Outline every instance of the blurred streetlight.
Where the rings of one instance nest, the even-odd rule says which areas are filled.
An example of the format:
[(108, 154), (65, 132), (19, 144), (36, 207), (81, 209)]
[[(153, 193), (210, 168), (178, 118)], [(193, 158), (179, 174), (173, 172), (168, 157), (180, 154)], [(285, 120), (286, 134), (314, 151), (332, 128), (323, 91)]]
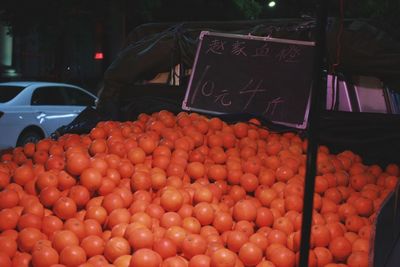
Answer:
[(268, 3), (268, 7), (270, 8), (274, 8), (276, 6), (276, 2), (272, 0), (273, 1), (269, 1)]

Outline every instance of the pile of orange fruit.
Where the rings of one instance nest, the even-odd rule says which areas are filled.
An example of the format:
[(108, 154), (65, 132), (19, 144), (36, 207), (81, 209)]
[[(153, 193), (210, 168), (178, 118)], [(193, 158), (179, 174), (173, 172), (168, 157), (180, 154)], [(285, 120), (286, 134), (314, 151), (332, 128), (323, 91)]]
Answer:
[[(124, 122), (102, 121), (86, 135), (65, 134), (57, 140), (45, 139), (16, 148), (0, 157), (0, 266), (37, 267), (89, 267), (115, 266), (120, 267), (181, 267), (234, 267), (245, 266), (268, 267), (298, 267), (307, 142), (294, 132), (274, 133), (261, 126), (257, 119), (229, 124), (216, 117), (211, 118), (195, 113), (182, 112), (176, 115), (164, 110), (151, 114), (140, 114), (136, 120)], [(399, 168), (395, 163), (385, 166), (365, 165), (360, 156), (348, 150), (332, 155), (327, 147), (320, 145), (318, 152), (309, 259), (309, 267), (368, 266), (373, 235), (373, 223), (382, 204), (398, 183)]]

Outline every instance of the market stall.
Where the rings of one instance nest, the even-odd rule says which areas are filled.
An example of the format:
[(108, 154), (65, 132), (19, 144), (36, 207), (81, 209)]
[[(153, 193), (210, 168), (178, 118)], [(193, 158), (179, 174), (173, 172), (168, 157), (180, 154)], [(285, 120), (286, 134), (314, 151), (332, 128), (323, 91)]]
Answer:
[[(196, 65), (195, 59), (201, 31), (206, 31), (230, 34), (248, 35), (268, 38), (287, 39), (306, 42), (314, 41), (315, 20), (310, 19), (298, 20), (275, 20), (234, 22), (209, 22), (166, 24), (152, 24), (140, 26), (131, 33), (124, 48), (118, 57), (107, 70), (104, 77), (104, 87), (100, 93), (99, 104), (95, 113), (97, 117), (81, 117), (80, 126), (75, 128), (77, 132), (92, 129), (99, 121), (114, 120), (126, 121), (135, 120), (139, 114), (149, 114), (163, 110), (177, 114), (181, 112), (188, 86), (189, 78), (195, 71), (191, 68)], [(398, 153), (400, 146), (400, 127), (398, 114), (382, 114), (355, 112), (345, 112), (338, 110), (324, 110), (319, 115), (319, 127), (313, 138), (318, 138), (318, 143), (327, 147), (331, 153), (347, 157), (351, 150), (352, 159), (363, 164), (379, 164), (371, 168), (386, 168), (392, 163), (399, 163)], [(366, 21), (354, 20), (339, 21), (329, 18), (326, 30), (326, 55), (324, 67), (329, 74), (342, 73), (346, 75), (370, 75), (378, 77), (394, 90), (398, 89), (400, 69), (400, 46), (386, 35), (370, 25)], [(382, 209), (375, 209), (377, 218), (373, 226), (369, 261), (376, 266), (397, 266), (398, 232), (396, 228), (399, 220), (398, 205), (399, 199), (397, 193), (391, 193), (383, 202)], [(230, 112), (226, 114), (218, 114), (218, 118), (233, 124), (255, 118), (274, 133), (294, 132), (303, 138), (309, 137), (306, 129), (291, 127), (270, 121), (256, 112), (245, 113)], [(151, 82), (159, 73), (170, 73), (168, 83), (160, 85)], [(207, 116), (213, 117), (217, 115), (209, 112), (210, 107), (198, 109)], [(336, 258), (340, 262), (344, 259)], [(341, 48), (339, 54), (338, 44)]]
[[(171, 69), (178, 64), (182, 64), (181, 74), (188, 68), (196, 65), (195, 49), (198, 45), (200, 31), (206, 31), (266, 37), (290, 39), (300, 41), (308, 41), (315, 40), (314, 31), (316, 21), (310, 20), (280, 20), (276, 21), (258, 21), (253, 23), (184, 23), (172, 25), (158, 24), (139, 27), (131, 33), (124, 54), (111, 65), (105, 76), (106, 86), (108, 81), (113, 84), (113, 88), (124, 87), (120, 92), (126, 95), (125, 99), (135, 99), (136, 95), (146, 94), (146, 87), (133, 86), (135, 79), (141, 80), (143, 74), (151, 77), (157, 73)], [(329, 19), (326, 31), (326, 52), (325, 67), (328, 73), (336, 72), (348, 75), (371, 75), (380, 79), (395, 91), (399, 88), (400, 45), (385, 34), (364, 21), (352, 20), (341, 22), (334, 19)], [(398, 115), (390, 114), (384, 114), (344, 112), (337, 110), (325, 110), (320, 115), (320, 126), (316, 135), (320, 144), (327, 145), (335, 154), (347, 150), (352, 150), (361, 155), (364, 163), (386, 165), (394, 162), (399, 163), (397, 152), (400, 147), (400, 127)], [(398, 234), (391, 228), (384, 227), (389, 220), (396, 226), (398, 219), (397, 204), (399, 200), (397, 194), (393, 194), (389, 199), (381, 212), (374, 232), (376, 244), (386, 243), (385, 249), (378, 245), (373, 245), (374, 266), (382, 266), (392, 255), (390, 266), (396, 266), (396, 253), (390, 253), (397, 241)], [(134, 63), (135, 59), (140, 60), (145, 58), (146, 63), (141, 70), (136, 71), (125, 67)], [(178, 111), (182, 100), (189, 100), (181, 95), (172, 111)], [(238, 113), (229, 112), (232, 118), (240, 119)], [(205, 113), (209, 110), (213, 110), (208, 103)], [(160, 31), (155, 33), (150, 32), (154, 28)], [(163, 51), (164, 55), (160, 56), (159, 51)], [(254, 116), (260, 113), (247, 114)], [(154, 66), (160, 67), (164, 69), (153, 68)]]

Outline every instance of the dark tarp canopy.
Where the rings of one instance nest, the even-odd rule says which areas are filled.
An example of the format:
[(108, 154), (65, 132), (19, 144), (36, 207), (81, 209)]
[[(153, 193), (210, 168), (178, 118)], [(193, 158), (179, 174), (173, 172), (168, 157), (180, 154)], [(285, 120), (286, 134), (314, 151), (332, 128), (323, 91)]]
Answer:
[[(133, 30), (128, 36), (125, 46), (106, 71), (104, 77), (104, 86), (99, 93), (99, 101), (96, 112), (102, 115), (92, 120), (82, 116), (84, 122), (77, 120), (64, 129), (64, 131), (86, 132), (99, 120), (132, 120), (141, 112), (149, 113), (163, 109), (178, 113), (186, 90), (185, 84), (178, 86), (143, 84), (139, 81), (152, 79), (158, 73), (170, 71), (175, 65), (180, 64), (189, 70), (192, 66), (198, 41), (199, 33), (204, 30), (229, 33), (248, 34), (298, 40), (314, 41), (315, 19), (280, 19), (249, 21), (209, 22), (159, 23), (141, 25)], [(334, 65), (334, 71), (351, 75), (362, 75), (378, 77), (395, 90), (400, 91), (400, 45), (387, 34), (372, 26), (365, 20), (349, 20), (340, 21), (334, 18), (329, 18), (327, 26), (326, 70), (331, 72)], [(335, 154), (347, 149), (354, 151), (364, 157), (365, 162), (383, 165), (393, 162), (400, 163), (400, 158), (397, 154), (400, 149), (400, 119), (398, 115), (325, 111), (321, 116), (320, 143), (327, 145)], [(244, 119), (240, 114), (236, 116), (224, 117), (231, 121)]]
[[(124, 48), (106, 71), (104, 77), (104, 88), (100, 95), (100, 102), (106, 99), (120, 95), (120, 91), (127, 90), (132, 90), (132, 85), (139, 80), (150, 79), (159, 73), (168, 71), (179, 63), (190, 68), (192, 66), (200, 32), (205, 30), (229, 33), (247, 34), (280, 38), (314, 41), (313, 31), (315, 24), (314, 19), (274, 19), (270, 20), (209, 22), (157, 23), (140, 25), (129, 34)], [(400, 75), (400, 44), (390, 38), (387, 34), (372, 26), (366, 20), (346, 20), (342, 22), (337, 19), (332, 18), (328, 20), (327, 37), (327, 53), (326, 66), (328, 70), (335, 64), (339, 65), (334, 69), (338, 72), (372, 76), (378, 77), (394, 89), (400, 89), (400, 83), (396, 80)]]

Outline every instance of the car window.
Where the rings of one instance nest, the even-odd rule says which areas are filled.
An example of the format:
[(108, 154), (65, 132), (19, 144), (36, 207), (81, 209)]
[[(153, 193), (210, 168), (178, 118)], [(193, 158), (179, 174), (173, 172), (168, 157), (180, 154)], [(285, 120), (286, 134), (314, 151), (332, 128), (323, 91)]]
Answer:
[(52, 87), (48, 86), (50, 87), (42, 87), (38, 88), (33, 92), (31, 102), (32, 105), (65, 105), (66, 103), (64, 88), (62, 87)]
[(65, 93), (66, 91), (67, 97), (67, 105), (86, 106), (94, 106), (95, 104), (95, 98), (81, 90), (74, 88), (66, 88)]
[(3, 103), (7, 102), (11, 100), (21, 92), (24, 88), (25, 87), (17, 86), (0, 86), (0, 103)]

